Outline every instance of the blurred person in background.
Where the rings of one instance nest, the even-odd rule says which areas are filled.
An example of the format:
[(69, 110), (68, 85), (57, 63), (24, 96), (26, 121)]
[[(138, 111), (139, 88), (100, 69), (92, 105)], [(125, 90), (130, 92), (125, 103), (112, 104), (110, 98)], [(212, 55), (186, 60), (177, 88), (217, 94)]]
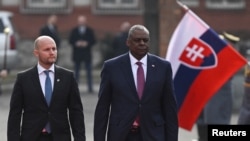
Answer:
[[(59, 33), (57, 25), (58, 19), (57, 15), (53, 14), (49, 16), (47, 20), (47, 23), (43, 26), (41, 28), (39, 33), (40, 37), (41, 35), (45, 35), (49, 36), (54, 39), (55, 43), (56, 43), (58, 52), (58, 57), (59, 55), (59, 51), (61, 43), (61, 39)], [(59, 57), (58, 59), (57, 57), (57, 63), (58, 61)]]
[(69, 40), (69, 42), (72, 48), (72, 60), (74, 63), (74, 67), (75, 77), (78, 83), (80, 80), (80, 72), (82, 63), (84, 63), (84, 67), (86, 71), (87, 82), (88, 90), (89, 93), (93, 93), (92, 70), (92, 49), (95, 43), (96, 43), (96, 39), (94, 34), (94, 30), (90, 27), (87, 24), (87, 17), (83, 16), (85, 15), (79, 15), (77, 19), (77, 26), (72, 29), (70, 33)]
[(8, 71), (4, 69), (0, 71), (0, 96), (2, 93), (2, 79), (6, 78), (8, 74)]
[(250, 125), (250, 63), (248, 62), (249, 63), (245, 66), (244, 71), (244, 90), (242, 105), (241, 105), (238, 119), (237, 123), (240, 125)]
[(122, 54), (128, 51), (129, 49), (127, 45), (126, 46), (126, 41), (128, 36), (128, 32), (131, 26), (131, 24), (127, 21), (123, 22), (120, 26), (120, 32), (115, 36), (112, 44), (112, 48), (114, 53), (114, 56), (117, 56)]
[(4, 78), (7, 77), (8, 73), (8, 71), (4, 69), (0, 71), (0, 78)]

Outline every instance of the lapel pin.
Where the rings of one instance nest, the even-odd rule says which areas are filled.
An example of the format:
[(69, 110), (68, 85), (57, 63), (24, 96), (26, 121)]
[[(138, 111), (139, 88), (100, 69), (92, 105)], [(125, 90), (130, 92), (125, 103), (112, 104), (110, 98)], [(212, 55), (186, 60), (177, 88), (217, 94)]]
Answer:
[(61, 81), (59, 80), (61, 79), (57, 79), (57, 82)]
[(154, 63), (153, 65), (152, 63), (152, 67), (155, 67)]

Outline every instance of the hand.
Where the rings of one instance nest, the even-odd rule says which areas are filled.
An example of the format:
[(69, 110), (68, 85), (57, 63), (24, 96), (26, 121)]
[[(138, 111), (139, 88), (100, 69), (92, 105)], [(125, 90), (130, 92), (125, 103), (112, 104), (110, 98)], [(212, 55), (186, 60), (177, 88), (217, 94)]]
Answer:
[(8, 71), (6, 70), (1, 70), (0, 73), (0, 77), (4, 78), (7, 77), (8, 73)]
[(88, 44), (88, 42), (83, 40), (79, 40), (81, 41), (77, 41), (76, 44), (77, 47), (86, 47)]

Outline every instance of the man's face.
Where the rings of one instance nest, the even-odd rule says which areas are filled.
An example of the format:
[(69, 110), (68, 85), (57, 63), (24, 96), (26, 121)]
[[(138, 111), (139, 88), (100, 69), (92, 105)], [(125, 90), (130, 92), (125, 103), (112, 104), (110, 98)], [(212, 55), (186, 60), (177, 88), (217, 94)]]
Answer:
[(136, 30), (127, 41), (127, 45), (129, 48), (131, 53), (135, 58), (139, 60), (144, 56), (146, 55), (149, 49), (149, 35), (146, 31), (142, 30)]
[(53, 40), (49, 40), (45, 39), (47, 40), (43, 40), (39, 42), (39, 44), (38, 48), (34, 50), (34, 53), (37, 58), (38, 58), (40, 65), (41, 65), (46, 68), (46, 67), (50, 67), (52, 64), (56, 62), (57, 56), (57, 50), (55, 42), (51, 41)]

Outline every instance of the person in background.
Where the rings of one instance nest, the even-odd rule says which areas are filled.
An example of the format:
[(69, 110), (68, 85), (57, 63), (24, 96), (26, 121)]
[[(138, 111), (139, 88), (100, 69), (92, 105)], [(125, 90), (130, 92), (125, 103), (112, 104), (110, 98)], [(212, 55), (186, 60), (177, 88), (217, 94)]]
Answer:
[[(208, 102), (201, 113), (196, 123), (197, 127), (198, 135), (198, 141), (208, 141), (208, 131), (207, 126), (210, 124), (229, 125), (231, 121), (232, 112), (233, 104), (232, 82), (233, 77), (231, 77), (220, 89)], [(224, 34), (219, 35), (221, 39), (223, 39), (234, 47), (235, 47), (236, 43), (240, 41), (240, 38), (226, 32), (222, 33)]]
[(57, 26), (57, 23), (58, 19), (57, 15), (53, 14), (49, 16), (47, 20), (47, 23), (43, 26), (41, 28), (39, 32), (39, 36), (45, 35), (49, 36), (54, 39), (55, 42), (57, 46), (58, 55), (57, 59), (57, 63), (59, 60), (59, 56), (60, 52), (59, 52), (61, 44), (61, 40)]
[(127, 21), (126, 21), (122, 23), (120, 27), (120, 33), (119, 33), (115, 36), (112, 44), (113, 52), (114, 52), (114, 56), (117, 56), (122, 54), (128, 51), (129, 49), (127, 45), (126, 46), (126, 41), (128, 36), (128, 32), (131, 26), (131, 24)]
[[(57, 54), (57, 49), (56, 44), (52, 38), (48, 36), (40, 36), (35, 40), (33, 54), (38, 59), (37, 65), (28, 69), (18, 73), (11, 96), (7, 127), (7, 141), (71, 141), (72, 136), (75, 141), (86, 141), (85, 132), (85, 128), (83, 108), (79, 91), (78, 85), (74, 77), (73, 72), (54, 64), (56, 62)], [(47, 96), (48, 90), (51, 97)], [(71, 134), (72, 131), (73, 137)]]
[[(0, 79), (4, 79), (5, 78), (7, 77), (8, 73), (9, 72), (5, 69), (4, 69), (0, 71)], [(1, 80), (0, 81), (0, 94), (1, 96), (2, 92), (2, 88), (1, 85), (2, 87)]]
[(77, 21), (78, 25), (71, 30), (69, 38), (69, 42), (72, 47), (72, 59), (74, 63), (74, 67), (75, 77), (78, 83), (80, 80), (80, 74), (81, 64), (84, 63), (85, 67), (87, 80), (88, 88), (88, 92), (91, 93), (93, 92), (92, 75), (92, 48), (96, 42), (96, 40), (93, 29), (87, 25), (87, 19), (85, 16), (81, 15), (79, 15)]
[(7, 77), (8, 73), (8, 71), (4, 69), (0, 71), (0, 77), (3, 78)]
[(250, 125), (250, 62), (247, 62), (249, 63), (245, 66), (244, 73), (244, 79), (245, 77), (244, 82), (245, 80), (244, 85), (244, 92), (242, 102), (242, 104), (240, 108), (239, 115), (238, 119), (237, 124), (242, 125)]
[(60, 49), (61, 41), (61, 37), (60, 39), (59, 32), (57, 27), (57, 23), (58, 19), (57, 15), (53, 15), (55, 14), (51, 15), (50, 15), (47, 20), (47, 23), (43, 26), (41, 28), (39, 33), (40, 37), (41, 35), (45, 35), (49, 36), (53, 38), (57, 46), (57, 49)]
[[(129, 31), (126, 43), (129, 48), (129, 52), (104, 62), (101, 74), (101, 82), (98, 96), (99, 98), (95, 109), (94, 120), (94, 141), (105, 141), (103, 140), (114, 141), (178, 141), (178, 128), (177, 105), (173, 85), (171, 64), (164, 59), (149, 53), (150, 38), (148, 29), (142, 25), (133, 25)], [(138, 70), (141, 73), (137, 73)]]

